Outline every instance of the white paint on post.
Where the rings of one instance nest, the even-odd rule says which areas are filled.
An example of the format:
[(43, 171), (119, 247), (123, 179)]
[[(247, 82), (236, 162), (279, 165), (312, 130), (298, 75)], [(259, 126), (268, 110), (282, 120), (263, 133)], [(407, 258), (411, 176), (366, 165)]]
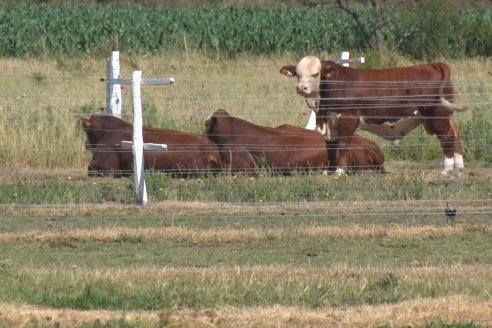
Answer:
[(316, 130), (316, 113), (310, 107), (309, 110), (309, 116), (308, 121), (305, 127), (305, 129), (312, 130)]
[(340, 57), (342, 64), (342, 66), (349, 67), (350, 64), (349, 63), (350, 57), (349, 52), (342, 52), (341, 55), (341, 59)]
[[(167, 144), (147, 143), (144, 142), (143, 145), (143, 150), (146, 151), (167, 151)], [(121, 142), (121, 147), (124, 148), (129, 149), (133, 149), (133, 141), (126, 141), (126, 140)]]
[(337, 63), (343, 66), (348, 67), (351, 65), (349, 64), (360, 64), (365, 62), (365, 58), (363, 57), (361, 57), (350, 59), (350, 55), (349, 52), (342, 52), (341, 57), (338, 61), (337, 59)]
[(171, 77), (172, 78), (167, 78), (149, 79), (142, 79), (141, 83), (143, 84), (141, 85), (169, 85), (174, 83), (175, 81), (175, 79)]
[(115, 82), (120, 78), (120, 68), (119, 51), (113, 51), (110, 58), (107, 61), (106, 84), (106, 113), (112, 115), (116, 117), (121, 118), (122, 106), (121, 85)]
[(132, 89), (134, 113), (133, 132), (133, 147), (134, 169), (137, 203), (144, 205), (147, 203), (147, 193), (144, 175), (143, 141), (143, 131), (142, 112), (140, 88), (141, 88), (142, 71), (134, 71), (132, 78)]

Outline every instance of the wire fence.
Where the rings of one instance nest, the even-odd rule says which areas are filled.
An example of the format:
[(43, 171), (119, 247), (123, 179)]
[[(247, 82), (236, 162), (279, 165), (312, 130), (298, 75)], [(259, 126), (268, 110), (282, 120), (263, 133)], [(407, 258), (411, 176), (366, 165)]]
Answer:
[[(222, 174), (195, 169), (195, 177), (181, 177), (186, 168), (174, 168), (166, 173), (149, 170), (147, 181), (151, 204), (171, 201), (220, 203), (265, 205), (307, 202), (317, 206), (326, 202), (343, 201), (386, 202), (415, 201), (425, 208), (426, 201), (439, 203), (449, 199), (462, 204), (464, 215), (484, 217), (492, 213), (491, 125), (492, 79), (486, 75), (479, 79), (452, 79), (459, 103), (469, 107), (469, 111), (453, 115), (460, 126), (465, 156), (465, 172), (460, 176), (440, 177), (442, 152), (437, 138), (426, 134), (422, 128), (412, 132), (398, 148), (369, 134), (361, 134), (376, 144), (354, 145), (351, 150), (379, 149), (386, 157), (385, 165), (390, 173), (362, 172), (339, 178), (332, 175), (328, 166), (301, 170), (294, 166), (280, 166), (276, 169), (289, 169), (288, 176), (282, 175), (253, 155), (254, 172), (232, 174), (226, 166)], [(105, 103), (105, 87), (99, 80), (103, 74), (76, 71), (62, 72), (34, 68), (30, 71), (8, 72), (0, 77), (0, 135), (1, 187), (0, 204), (7, 214), (7, 209), (25, 206), (63, 206), (67, 207), (106, 203), (130, 204), (134, 201), (133, 180), (126, 178), (88, 177), (88, 167), (92, 159), (91, 149), (97, 145), (100, 153), (114, 151), (115, 145), (87, 144), (80, 118), (100, 113)], [(201, 67), (192, 65), (162, 70), (159, 75), (173, 75), (177, 82), (169, 89), (143, 88), (144, 125), (160, 129), (170, 129), (200, 136), (206, 130), (205, 121), (218, 108), (226, 109), (232, 116), (271, 130), (261, 145), (247, 138), (258, 138), (257, 132), (250, 133), (234, 130), (219, 136), (239, 140), (233, 145), (238, 153), (242, 148), (257, 152), (281, 153), (285, 156), (308, 152), (325, 152), (322, 137), (318, 137), (320, 144), (299, 145), (288, 139), (314, 138), (295, 131), (278, 133), (279, 125), (288, 124), (303, 128), (307, 122), (305, 101), (295, 93), (295, 82), (278, 75), (278, 66), (260, 64), (254, 67), (209, 65), (197, 76)], [(386, 98), (358, 97), (359, 109), (372, 108), (363, 102), (379, 101), (378, 107), (404, 108), (409, 100), (419, 108), (435, 104), (433, 94), (424, 97), (389, 94)], [(379, 211), (350, 211), (353, 216), (427, 216), (442, 213), (437, 205), (427, 210), (395, 212), (390, 209)], [(169, 147), (164, 156), (177, 156), (192, 151), (196, 157), (202, 151), (194, 144)], [(131, 123), (130, 89), (123, 89), (123, 119)], [(437, 88), (432, 84), (414, 80), (407, 88)], [(102, 133), (128, 134), (127, 130), (95, 129)], [(164, 139), (174, 132), (155, 130), (155, 134)], [(446, 117), (418, 116), (418, 119), (450, 119)], [(368, 85), (356, 85), (355, 93), (365, 89)], [(390, 93), (394, 86), (380, 83)], [(375, 115), (374, 119), (387, 119), (387, 116)], [(477, 201), (481, 203), (479, 211), (474, 208)], [(396, 113), (391, 119), (401, 119)], [(131, 155), (131, 150), (123, 152)]]

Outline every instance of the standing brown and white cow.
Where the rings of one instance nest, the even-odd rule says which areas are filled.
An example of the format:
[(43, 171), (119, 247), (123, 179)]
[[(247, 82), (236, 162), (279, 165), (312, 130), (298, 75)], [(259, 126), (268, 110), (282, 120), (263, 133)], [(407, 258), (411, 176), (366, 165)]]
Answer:
[(330, 61), (322, 61), (314, 56), (306, 56), (295, 65), (288, 65), (281, 68), (280, 73), (290, 77), (297, 76), (297, 93), (305, 98), (307, 105), (317, 112), (317, 125), (327, 140), (337, 140), (340, 155), (338, 159), (336, 174), (342, 174), (347, 167), (347, 159), (352, 137), (358, 128), (378, 135), (397, 144), (411, 131), (422, 124), (427, 132), (439, 138), (444, 154), (442, 174), (448, 174), (454, 168), (461, 171), (464, 167), (459, 129), (453, 118), (454, 111), (465, 111), (466, 107), (457, 105), (455, 90), (450, 78), (450, 68), (444, 63), (421, 64), (416, 66), (376, 70), (356, 69), (342, 66)]

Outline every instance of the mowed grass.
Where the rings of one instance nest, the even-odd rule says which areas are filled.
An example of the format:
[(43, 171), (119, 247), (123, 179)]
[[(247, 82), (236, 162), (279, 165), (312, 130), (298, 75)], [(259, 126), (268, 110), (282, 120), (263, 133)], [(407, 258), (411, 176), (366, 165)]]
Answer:
[[(0, 310), (0, 318), (14, 322), (26, 320), (35, 326), (67, 324), (55, 309), (71, 309), (93, 311), (92, 323), (103, 319), (98, 314), (101, 310), (114, 313), (102, 322), (121, 319), (131, 326), (157, 326), (167, 320), (185, 326), (204, 320), (218, 327), (236, 326), (252, 327), (259, 323), (267, 327), (276, 322), (282, 325), (305, 326), (307, 317), (323, 313), (311, 326), (318, 327), (330, 326), (339, 315), (341, 326), (397, 323), (423, 325), (430, 322), (487, 324), (491, 314), (476, 310), (490, 307), (492, 250), (492, 227), (489, 219), (463, 218), (455, 222), (447, 222), (443, 215), (426, 219), (414, 220), (383, 216), (369, 220), (357, 218), (334, 218), (313, 215), (309, 216), (303, 205), (283, 207), (277, 205), (243, 208), (242, 215), (230, 214), (240, 210), (239, 205), (190, 204), (190, 208), (202, 208), (202, 216), (186, 215), (186, 206), (171, 203), (148, 209), (140, 209), (137, 215), (134, 208), (94, 209), (82, 216), (52, 215), (48, 209), (34, 218), (30, 215), (14, 215), (0, 220), (0, 244), (3, 250), (0, 259), (0, 301), (6, 304), (4, 309), (16, 309), (17, 317)], [(423, 316), (398, 320), (397, 312), (386, 312), (390, 306), (397, 308), (406, 304), (432, 304), (447, 303), (455, 300), (456, 310), (449, 312), (449, 306), (422, 308)], [(56, 314), (37, 322), (37, 310), (26, 316), (16, 304), (37, 305), (40, 312), (49, 310)], [(363, 313), (370, 306), (372, 314), (366, 314), (359, 323), (346, 315), (357, 309)], [(250, 313), (249, 319), (232, 316), (228, 311), (243, 313), (258, 307), (258, 317)], [(79, 324), (92, 322), (79, 313)], [(101, 214), (115, 210), (123, 214), (118, 216)], [(320, 214), (327, 209), (320, 205), (313, 213)], [(270, 322), (275, 311), (282, 316)], [(352, 210), (358, 212), (360, 205), (354, 205)]]

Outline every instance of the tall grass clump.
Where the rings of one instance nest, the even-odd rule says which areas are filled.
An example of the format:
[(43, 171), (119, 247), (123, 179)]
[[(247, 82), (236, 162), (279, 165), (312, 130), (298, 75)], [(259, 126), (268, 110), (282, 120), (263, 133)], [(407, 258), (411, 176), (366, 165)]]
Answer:
[(4, 137), (0, 142), (0, 146), (3, 150), (0, 159), (3, 163), (4, 169), (9, 167), (19, 169), (34, 168), (53, 169), (59, 167), (61, 157), (65, 163), (66, 167), (77, 167), (82, 159), (86, 160), (87, 156), (84, 152), (84, 143), (68, 142), (82, 139), (79, 121), (75, 120), (72, 113), (59, 113), (54, 107), (47, 107), (35, 112), (28, 111), (14, 113), (10, 108), (0, 107), (0, 122), (1, 128), (0, 132)]
[(475, 106), (473, 109), (471, 119), (461, 124), (461, 133), (464, 146), (464, 154), (467, 159), (474, 161), (478, 161), (488, 163), (492, 163), (492, 153), (491, 149), (492, 137), (492, 121), (488, 118), (490, 115), (490, 107), (485, 105), (480, 106)]

